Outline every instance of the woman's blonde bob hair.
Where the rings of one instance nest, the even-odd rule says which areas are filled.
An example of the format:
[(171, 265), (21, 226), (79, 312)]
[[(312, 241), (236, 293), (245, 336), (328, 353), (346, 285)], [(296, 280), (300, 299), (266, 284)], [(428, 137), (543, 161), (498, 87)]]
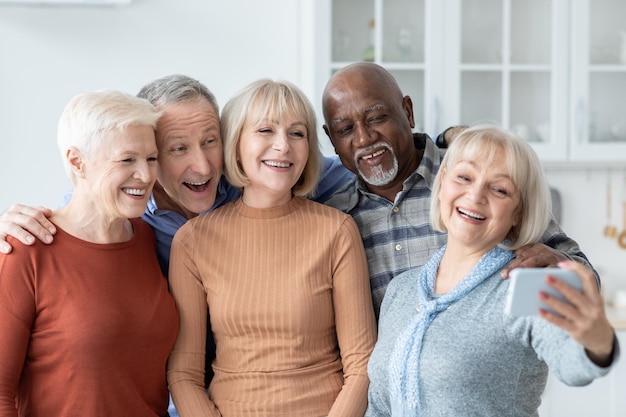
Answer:
[(250, 84), (228, 101), (224, 107), (221, 117), (221, 127), (224, 144), (224, 173), (228, 181), (234, 186), (241, 189), (251, 183), (249, 179), (238, 162), (240, 137), (245, 123), (254, 124), (263, 119), (279, 120), (287, 116), (302, 119), (306, 125), (309, 149), (308, 160), (298, 181), (292, 189), (293, 194), (299, 196), (307, 196), (312, 194), (316, 188), (321, 169), (322, 158), (318, 143), (316, 118), (313, 106), (301, 90), (290, 82), (261, 79)]
[(433, 228), (443, 232), (447, 231), (441, 219), (441, 211), (439, 197), (442, 181), (446, 174), (459, 162), (463, 160), (482, 160), (489, 166), (493, 160), (498, 150), (503, 150), (506, 160), (506, 166), (510, 177), (520, 195), (520, 203), (517, 209), (520, 221), (512, 227), (505, 240), (499, 246), (506, 249), (513, 250), (525, 245), (538, 242), (548, 225), (551, 215), (551, 202), (548, 184), (538, 157), (529, 144), (512, 133), (494, 125), (476, 125), (465, 130), (456, 137), (447, 151), (435, 180), (432, 192), (430, 217)]

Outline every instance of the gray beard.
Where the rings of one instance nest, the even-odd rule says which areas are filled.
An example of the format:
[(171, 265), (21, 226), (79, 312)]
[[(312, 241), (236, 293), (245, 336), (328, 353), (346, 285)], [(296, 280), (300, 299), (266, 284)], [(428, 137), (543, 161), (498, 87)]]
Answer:
[(388, 150), (392, 152), (393, 160), (393, 164), (391, 168), (385, 171), (382, 166), (378, 166), (372, 167), (369, 175), (366, 175), (357, 164), (357, 167), (359, 174), (364, 181), (369, 184), (373, 186), (383, 186), (388, 184), (395, 179), (398, 173), (398, 163), (397, 159), (389, 147)]

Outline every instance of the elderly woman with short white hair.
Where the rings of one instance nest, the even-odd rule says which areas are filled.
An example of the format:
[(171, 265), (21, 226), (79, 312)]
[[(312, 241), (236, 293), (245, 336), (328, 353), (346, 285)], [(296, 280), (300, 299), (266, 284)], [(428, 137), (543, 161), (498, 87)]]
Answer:
[(114, 91), (85, 92), (73, 98), (65, 108), (58, 125), (58, 144), (65, 167), (74, 187), (70, 202), (53, 213), (50, 220), (58, 228), (54, 241), (49, 247), (40, 242), (28, 247), (13, 239), (13, 255), (0, 255), (0, 311), (0, 416), (104, 416), (162, 417), (167, 415), (168, 395), (165, 372), (167, 359), (178, 330), (178, 314), (156, 257), (154, 235), (150, 227), (137, 218), (143, 214), (157, 176), (157, 152), (154, 129), (160, 114), (148, 101)]

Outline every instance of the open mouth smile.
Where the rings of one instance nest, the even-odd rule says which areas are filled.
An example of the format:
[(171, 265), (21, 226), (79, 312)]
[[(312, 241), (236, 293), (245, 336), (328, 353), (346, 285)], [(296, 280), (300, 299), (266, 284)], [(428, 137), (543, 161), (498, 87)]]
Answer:
[(142, 196), (146, 194), (146, 189), (132, 188), (123, 188), (122, 191), (127, 194), (133, 196)]
[(274, 161), (264, 160), (263, 163), (269, 166), (279, 168), (288, 168), (292, 165), (291, 163)]
[(457, 208), (457, 212), (463, 216), (463, 217), (468, 218), (473, 220), (482, 221), (486, 219), (486, 217), (482, 216), (477, 213), (475, 213), (465, 209)]
[(366, 160), (374, 158), (381, 155), (387, 151), (385, 148), (383, 148), (373, 153), (366, 155), (360, 156), (361, 159)]
[(186, 187), (192, 191), (197, 192), (201, 192), (205, 191), (208, 187), (211, 180), (207, 180), (203, 182), (183, 182), (183, 183)]

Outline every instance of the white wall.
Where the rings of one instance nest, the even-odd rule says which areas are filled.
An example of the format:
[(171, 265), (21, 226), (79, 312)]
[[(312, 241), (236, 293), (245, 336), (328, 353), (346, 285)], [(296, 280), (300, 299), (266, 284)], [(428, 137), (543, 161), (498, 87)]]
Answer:
[(219, 1), (187, 0), (133, 0), (130, 5), (117, 7), (0, 5), (0, 212), (16, 202), (56, 207), (61, 197), (71, 187), (65, 177), (56, 146), (56, 124), (64, 106), (71, 97), (82, 91), (102, 88), (122, 90), (134, 94), (147, 82), (170, 73), (183, 73), (199, 79), (214, 92), (221, 107), (240, 88), (258, 78), (265, 77), (285, 79), (300, 85), (311, 98), (308, 80), (302, 80), (300, 61), (310, 55), (307, 51), (301, 56), (299, 45), (304, 25), (299, 23), (300, 11), (309, 1), (297, 0), (239, 0)]
[(615, 238), (611, 239), (604, 235), (604, 229), (607, 224), (607, 182), (611, 183), (612, 193), (611, 210), (612, 224), (618, 227), (618, 233), (626, 229), (626, 215), (623, 211), (623, 204), (626, 204), (626, 168), (609, 168), (605, 170), (597, 168), (560, 169), (554, 170), (547, 167), (547, 173), (550, 184), (560, 191), (563, 205), (561, 225), (567, 234), (578, 242), (582, 250), (590, 260), (602, 278), (603, 288), (607, 301), (611, 301), (617, 289), (626, 290), (626, 250), (619, 247)]

